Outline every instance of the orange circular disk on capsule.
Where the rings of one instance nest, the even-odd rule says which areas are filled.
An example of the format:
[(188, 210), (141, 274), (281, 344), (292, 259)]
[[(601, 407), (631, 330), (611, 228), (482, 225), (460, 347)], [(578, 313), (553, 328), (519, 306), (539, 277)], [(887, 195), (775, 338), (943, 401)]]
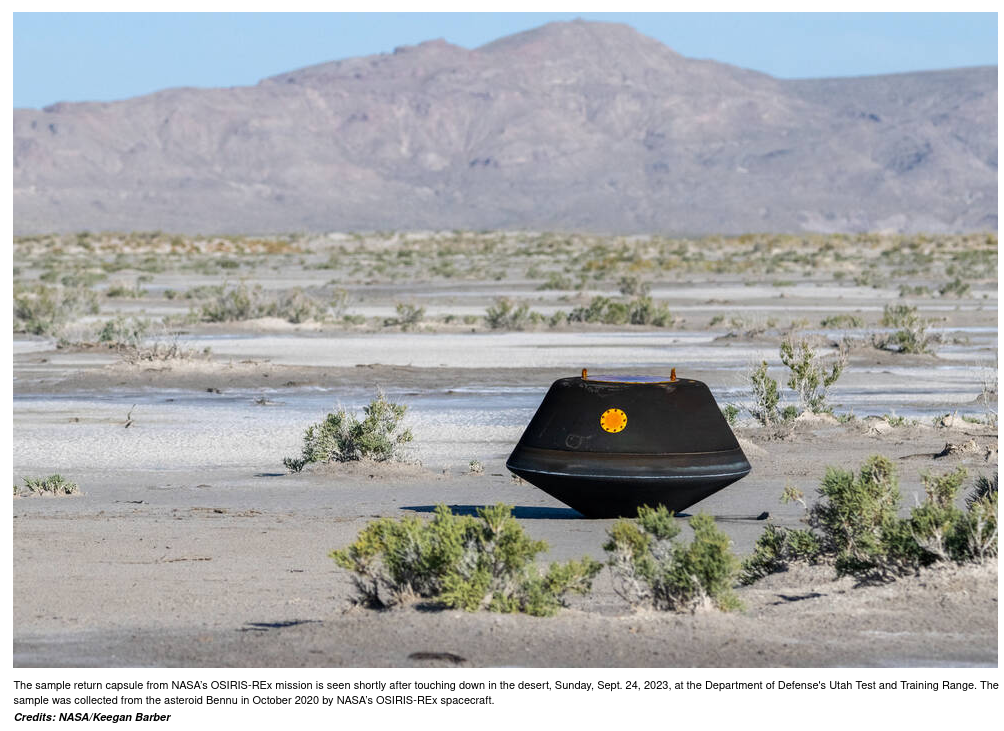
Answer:
[(627, 415), (622, 409), (612, 408), (603, 412), (600, 418), (600, 425), (603, 430), (610, 433), (617, 433), (623, 430), (627, 424)]

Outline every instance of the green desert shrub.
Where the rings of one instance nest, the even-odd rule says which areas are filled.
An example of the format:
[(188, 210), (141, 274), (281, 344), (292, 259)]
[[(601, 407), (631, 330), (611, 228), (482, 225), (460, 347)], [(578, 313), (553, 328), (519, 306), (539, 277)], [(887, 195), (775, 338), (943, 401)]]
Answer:
[(846, 365), (847, 359), (843, 349), (828, 367), (824, 366), (816, 351), (809, 342), (803, 339), (797, 341), (787, 338), (781, 342), (780, 351), (781, 360), (790, 372), (787, 386), (796, 392), (803, 408), (814, 413), (829, 412), (833, 410), (826, 403), (827, 391), (840, 377)]
[(568, 324), (568, 317), (567, 313), (561, 310), (558, 310), (547, 319), (547, 323), (550, 328), (556, 328)]
[(592, 299), (588, 305), (574, 308), (568, 315), (568, 322), (602, 323), (607, 324), (627, 324), (629, 317), (629, 311), (625, 303), (617, 302), (608, 297), (598, 296)]
[(13, 331), (39, 335), (57, 335), (65, 324), (84, 314), (95, 314), (99, 310), (95, 293), (83, 288), (69, 288), (56, 286), (36, 285), (31, 287), (15, 286), (13, 294)]
[(106, 321), (98, 331), (97, 336), (98, 342), (105, 344), (116, 349), (139, 348), (150, 327), (149, 321), (141, 318), (126, 318), (122, 316), (118, 316), (113, 319)]
[(146, 290), (141, 288), (138, 281), (131, 285), (126, 282), (120, 281), (111, 284), (107, 289), (105, 293), (106, 297), (111, 298), (138, 299), (143, 297), (147, 294)]
[(981, 392), (978, 398), (980, 403), (983, 407), (986, 423), (991, 426), (996, 427), (998, 423), (997, 402), (998, 404), (998, 376), (996, 364), (992, 367), (985, 367), (980, 370)]
[(197, 285), (188, 289), (184, 294), (184, 299), (192, 299), (199, 300), (216, 298), (222, 296), (227, 290), (227, 285), (222, 284), (220, 285)]
[(326, 317), (328, 310), (327, 306), (311, 297), (298, 288), (275, 294), (266, 293), (260, 285), (250, 287), (242, 283), (236, 286), (225, 288), (199, 307), (196, 313), (199, 320), (207, 322), (236, 322), (268, 317), (278, 317), (292, 323), (299, 323), (311, 320), (321, 320)]
[(977, 478), (973, 489), (968, 496), (966, 501), (967, 507), (964, 526), (966, 541), (966, 555), (969, 561), (981, 563), (987, 558), (998, 555), (998, 504), (997, 473), (992, 479), (981, 476)]
[(134, 345), (129, 345), (119, 348), (124, 362), (135, 365), (149, 363), (156, 363), (172, 361), (187, 361), (202, 356), (208, 356), (211, 350), (208, 346), (200, 352), (186, 346), (175, 336), (162, 337)]
[(922, 503), (911, 510), (908, 518), (897, 521), (885, 534), (886, 563), (899, 573), (904, 573), (940, 562), (980, 563), (997, 554), (997, 492), (989, 492), (969, 503), (964, 511), (956, 503), (967, 474), (966, 469), (961, 467), (952, 472), (938, 475), (929, 473), (922, 475), (926, 496)]
[(899, 289), (899, 295), (901, 298), (913, 296), (915, 297), (931, 295), (931, 290), (929, 287), (922, 285), (901, 285)]
[(996, 471), (992, 478), (980, 474), (976, 479), (973, 487), (966, 499), (967, 507), (971, 507), (976, 503), (982, 500), (992, 499), (996, 501), (996, 497), (998, 490), (998, 474)]
[(846, 329), (859, 328), (863, 327), (864, 323), (862, 319), (856, 316), (848, 314), (838, 314), (823, 318), (820, 322), (820, 326), (826, 328)]
[(654, 509), (644, 506), (639, 509), (637, 521), (620, 520), (610, 528), (605, 548), (614, 578), (615, 590), (631, 605), (671, 611), (693, 611), (697, 609), (714, 607), (726, 611), (741, 608), (741, 604), (732, 589), (741, 565), (730, 549), (730, 538), (718, 529), (712, 517), (702, 514), (691, 517), (689, 523), (694, 532), (694, 539), (688, 544), (675, 541), (680, 531), (672, 514), (663, 506)]
[(535, 565), (535, 556), (547, 550), (546, 542), (531, 539), (511, 514), (512, 506), (500, 504), (477, 509), (477, 517), (455, 515), (444, 505), (437, 505), (431, 522), (410, 516), (399, 520), (385, 518), (370, 522), (351, 545), (329, 554), (338, 565), (353, 572), (359, 602), (373, 608), (385, 608), (424, 598), (444, 606), (469, 611), (521, 612), (537, 616), (552, 616), (562, 607), (569, 592), (584, 594), (589, 592), (592, 580), (602, 568), (601, 564), (590, 558), (564, 563), (553, 563), (542, 573)]
[(509, 298), (505, 297), (497, 299), (495, 303), (486, 310), (486, 323), (491, 329), (514, 330), (523, 330), (530, 322), (530, 310), (528, 305), (524, 303), (518, 304)]
[(571, 278), (558, 272), (550, 272), (546, 280), (535, 289), (540, 290), (570, 290), (574, 289), (575, 285)]
[(820, 554), (819, 539), (808, 529), (793, 529), (768, 523), (764, 531), (757, 539), (753, 553), (743, 559), (740, 576), (740, 583), (748, 585), (768, 575), (787, 570), (790, 564), (797, 562), (814, 562)]
[(837, 570), (839, 574), (887, 574), (892, 568), (887, 560), (886, 537), (891, 536), (897, 521), (897, 513), (901, 500), (895, 465), (886, 457), (876, 455), (867, 459), (856, 476), (853, 471), (832, 467), (827, 468), (818, 492), (821, 499), (810, 508), (808, 516), (809, 524), (819, 532), (823, 550), (834, 557)]
[(574, 308), (567, 316), (567, 322), (598, 323), (612, 325), (632, 324), (665, 327), (673, 324), (673, 318), (667, 306), (655, 303), (649, 295), (641, 295), (627, 302), (615, 300), (604, 296), (594, 297), (588, 305)]
[(721, 408), (722, 413), (729, 425), (735, 427), (738, 423), (738, 419), (741, 412), (740, 408), (736, 405), (730, 403)]
[(337, 287), (332, 290), (327, 307), (332, 317), (336, 319), (344, 315), (349, 303), (349, 293), (345, 288)]
[(316, 269), (326, 269), (331, 270), (338, 269), (341, 264), (341, 260), (339, 256), (336, 252), (331, 252), (325, 261), (313, 265), (309, 268)]
[(647, 296), (651, 289), (650, 284), (639, 277), (635, 275), (627, 275), (620, 278), (618, 284), (618, 288), (621, 294), (627, 296)]
[(752, 392), (752, 403), (748, 406), (748, 410), (752, 417), (763, 426), (769, 427), (778, 423), (783, 419), (779, 407), (780, 395), (778, 382), (769, 376), (767, 362), (763, 361), (749, 372), (749, 376)]
[(873, 269), (869, 269), (854, 276), (854, 281), (857, 286), (879, 288), (885, 285), (887, 280), (878, 272)]
[(910, 353), (915, 354), (929, 352), (933, 340), (927, 331), (930, 323), (919, 316), (916, 307), (905, 305), (885, 305), (881, 322), (883, 327), (898, 328), (891, 333), (873, 336), (873, 345), (880, 349), (903, 353)]
[(263, 291), (260, 285), (250, 288), (243, 283), (235, 287), (226, 288), (207, 302), (203, 304), (199, 310), (200, 319), (207, 322), (228, 322), (249, 320), (265, 316), (262, 304)]
[(741, 336), (747, 338), (754, 338), (764, 334), (768, 330), (777, 326), (777, 319), (751, 316), (734, 316), (729, 319), (730, 335), (735, 336)]
[(396, 316), (384, 320), (384, 326), (391, 327), (399, 326), (403, 330), (408, 330), (416, 326), (423, 320), (425, 313), (425, 309), (411, 304), (399, 303), (395, 307)]
[(321, 321), (327, 316), (329, 308), (298, 288), (293, 289), (277, 294), (267, 307), (268, 312), (267, 316), (279, 317), (291, 323), (296, 324), (311, 321)]
[(78, 485), (59, 474), (53, 474), (43, 478), (23, 477), (24, 485), (20, 490), (15, 486), (15, 494), (25, 496), (52, 495), (56, 496), (78, 494), (80, 491)]
[(951, 281), (946, 283), (939, 288), (939, 294), (944, 297), (952, 296), (962, 298), (970, 291), (971, 285), (958, 277)]
[[(942, 474), (925, 473), (921, 476), (926, 498), (910, 510), (907, 518), (899, 515), (901, 497), (895, 467), (888, 458), (878, 455), (867, 458), (856, 473), (829, 466), (818, 490), (819, 500), (807, 509), (808, 531), (782, 528), (769, 524), (757, 541), (754, 553), (744, 560), (741, 581), (750, 584), (763, 576), (785, 569), (790, 562), (824, 560), (834, 563), (838, 575), (851, 575), (866, 581), (887, 581), (938, 562), (981, 563), (998, 554), (997, 502), (996, 479), (978, 478), (963, 510), (958, 506), (961, 488), (967, 476), (964, 467)], [(800, 492), (786, 490), (786, 498), (792, 495), (802, 503)]]
[(631, 324), (640, 325), (649, 325), (657, 327), (666, 327), (671, 325), (674, 320), (666, 304), (656, 304), (650, 296), (642, 295), (632, 300), (628, 305), (629, 310), (628, 319)]
[(60, 280), (64, 287), (71, 288), (89, 288), (101, 281), (107, 278), (107, 274), (102, 271), (77, 269), (71, 273), (63, 276)]
[(889, 531), (885, 541), (891, 556), (906, 566), (914, 564), (929, 565), (938, 561), (965, 560), (968, 542), (964, 525), (965, 513), (954, 504), (967, 474), (966, 469), (961, 467), (953, 472), (940, 475), (926, 473), (922, 475), (926, 498), (923, 503), (912, 509), (908, 520), (901, 523), (897, 530)]
[(400, 426), (407, 410), (406, 406), (389, 402), (380, 391), (376, 398), (363, 408), (364, 416), (361, 420), (341, 407), (336, 413), (329, 413), (323, 421), (310, 426), (305, 430), (301, 457), (288, 457), (282, 461), (290, 471), (299, 472), (308, 464), (315, 463), (345, 462), (366, 459), (378, 461), (390, 461), (398, 458), (403, 444), (413, 440), (412, 432)]

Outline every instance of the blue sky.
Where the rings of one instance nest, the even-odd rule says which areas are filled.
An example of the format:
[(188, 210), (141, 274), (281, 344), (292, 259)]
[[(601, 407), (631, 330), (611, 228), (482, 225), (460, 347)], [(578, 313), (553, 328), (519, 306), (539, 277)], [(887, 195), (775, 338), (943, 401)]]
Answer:
[(993, 13), (965, 14), (830, 13), (808, 14), (772, 13), (530, 13), (240, 14), (218, 13), (188, 14), (15, 13), (13, 25), (14, 107), (40, 107), (57, 101), (114, 100), (176, 86), (232, 86), (254, 84), (263, 77), (328, 60), (392, 51), (394, 47), (439, 37), (468, 48), (551, 21), (578, 17), (626, 23), (687, 56), (714, 59), (788, 78), (862, 75), (997, 63), (997, 16)]

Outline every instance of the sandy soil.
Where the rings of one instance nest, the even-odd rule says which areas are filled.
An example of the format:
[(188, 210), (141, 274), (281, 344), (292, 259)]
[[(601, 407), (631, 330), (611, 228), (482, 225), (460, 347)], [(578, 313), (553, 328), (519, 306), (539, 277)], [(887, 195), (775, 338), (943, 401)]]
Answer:
[[(472, 665), (608, 666), (900, 666), (995, 665), (997, 661), (997, 567), (940, 569), (881, 587), (858, 587), (823, 566), (781, 574), (739, 591), (747, 609), (734, 615), (660, 616), (634, 613), (614, 594), (608, 574), (599, 577), (594, 594), (551, 620), (410, 608), (381, 613), (352, 609), (350, 578), (326, 557), (328, 550), (348, 544), (370, 517), (427, 513), (440, 501), (464, 511), (498, 500), (516, 505), (515, 515), (532, 535), (550, 542), (549, 560), (601, 554), (609, 520), (587, 520), (537, 490), (503, 476), (500, 462), (488, 462), (482, 477), (406, 466), (358, 465), (286, 476), (280, 469), (250, 474), (245, 470), (79, 471), (84, 496), (61, 498), (21, 498), (14, 501), (15, 664), (27, 666), (414, 665), (413, 652), (450, 652)], [(799, 457), (808, 451), (827, 463), (855, 463), (874, 450), (898, 456), (907, 503), (919, 492), (919, 470), (963, 463), (978, 471), (988, 468), (983, 454), (932, 459), (946, 441), (967, 436), (954, 429), (915, 429), (904, 435), (870, 435), (863, 428), (834, 440), (832, 425), (811, 426), (782, 441), (747, 442), (754, 471), (749, 478), (694, 507), (715, 515), (739, 553), (748, 553), (763, 527), (762, 511), (780, 524), (798, 526), (800, 511), (777, 500), (786, 481), (811, 492), (819, 470)], [(981, 433), (973, 438), (989, 446), (997, 439)]]
[[(682, 376), (707, 381), (720, 403), (743, 403), (748, 364), (766, 357), (778, 378), (778, 328), (748, 336), (708, 325), (713, 315), (741, 313), (751, 319), (855, 313), (873, 330), (884, 303), (900, 301), (896, 290), (822, 282), (781, 287), (703, 274), (697, 279), (652, 287), (684, 320), (670, 329), (593, 327), (502, 333), (442, 323), (414, 332), (268, 321), (183, 327), (180, 337), (197, 352), (209, 345), (212, 353), (185, 361), (125, 364), (118, 354), (98, 348), (57, 348), (53, 339), (19, 336), (14, 343), (14, 479), (61, 472), (81, 485), (80, 497), (14, 499), (14, 665), (19, 666), (417, 666), (431, 664), (486, 666), (995, 666), (997, 662), (997, 565), (935, 569), (885, 586), (858, 587), (826, 567), (803, 567), (738, 590), (746, 608), (734, 614), (663, 615), (630, 612), (603, 573), (592, 594), (551, 619), (473, 614), (414, 606), (384, 613), (350, 609), (351, 579), (327, 557), (376, 516), (427, 515), (438, 502), (469, 512), (480, 505), (506, 501), (529, 533), (551, 544), (545, 560), (600, 556), (610, 520), (590, 520), (505, 473), (505, 459), (551, 381), (580, 371), (661, 372), (674, 365)], [(987, 415), (979, 397), (987, 367), (997, 371), (997, 292), (984, 283), (963, 299), (920, 300), (921, 313), (937, 318), (944, 337), (933, 354), (912, 356), (879, 351), (859, 343), (830, 398), (838, 414), (855, 413), (856, 420), (808, 419), (781, 439), (745, 422), (737, 430), (754, 469), (750, 476), (692, 508), (714, 515), (740, 555), (751, 551), (766, 514), (782, 525), (799, 526), (800, 508), (778, 501), (787, 483), (812, 496), (827, 464), (853, 467), (878, 452), (896, 459), (906, 506), (922, 497), (920, 473), (965, 465), (973, 475), (997, 469), (997, 429), (972, 422)], [(379, 388), (409, 407), (408, 424), (416, 434), (407, 465), (388, 468), (369, 465), (285, 474), (281, 458), (297, 453), (303, 429), (339, 404), (358, 409)], [(482, 312), (498, 293), (538, 297), (538, 312), (565, 306), (554, 292), (535, 293), (535, 282), (403, 283), (353, 288), (359, 314), (386, 316), (402, 296), (448, 313)], [(189, 305), (160, 298), (159, 291), (194, 284), (193, 276), (157, 273), (149, 299), (102, 305), (104, 313), (179, 314)], [(256, 277), (268, 286), (321, 284), (333, 275), (292, 268)], [(939, 457), (947, 444), (970, 445), (966, 453)], [(484, 476), (465, 474), (472, 458), (485, 464)], [(891, 427), (884, 414), (908, 417), (908, 425)], [(933, 424), (943, 414), (954, 414), (947, 427)]]

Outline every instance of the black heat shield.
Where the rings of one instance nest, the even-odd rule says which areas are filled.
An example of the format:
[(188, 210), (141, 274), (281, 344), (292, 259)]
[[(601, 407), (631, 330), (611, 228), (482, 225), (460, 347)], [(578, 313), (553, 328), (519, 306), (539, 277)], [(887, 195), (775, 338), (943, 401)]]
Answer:
[(677, 513), (749, 474), (751, 467), (707, 386), (700, 381), (646, 376), (588, 376), (555, 380), (505, 465), (512, 472), (590, 518), (634, 517), (641, 505), (664, 506)]

